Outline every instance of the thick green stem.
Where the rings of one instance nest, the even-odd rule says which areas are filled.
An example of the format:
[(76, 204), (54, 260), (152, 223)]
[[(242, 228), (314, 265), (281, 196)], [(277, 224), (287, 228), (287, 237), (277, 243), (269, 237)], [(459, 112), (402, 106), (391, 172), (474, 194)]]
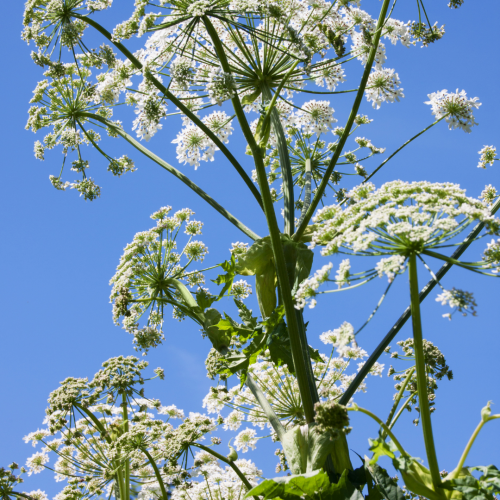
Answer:
[[(310, 423), (314, 421), (314, 404), (310, 390), (306, 365), (302, 356), (300, 335), (288, 277), (286, 261), (284, 255), (280, 234), (269, 186), (266, 175), (262, 151), (257, 144), (246, 119), (239, 97), (237, 95), (232, 98), (232, 103), (243, 133), (251, 150), (255, 164), (271, 241), (278, 280), (288, 326), (291, 348), (299, 389), (303, 403), (306, 422)], [(231, 71), (228, 61), (218, 35), (209, 19), (205, 17), (204, 22), (224, 72), (230, 73)]]
[[(261, 207), (263, 208), (262, 200), (259, 193), (251, 179), (236, 159), (224, 144), (208, 126), (197, 116), (190, 110), (156, 78), (151, 74), (147, 77), (155, 87), (159, 90), (175, 105), (198, 127), (211, 139), (230, 162), (237, 171)], [(114, 41), (111, 33), (91, 18), (73, 13), (73, 16), (87, 23), (98, 31), (112, 43), (118, 49), (124, 54), (137, 69), (142, 70), (144, 65), (121, 43)]]
[(427, 388), (428, 382), (424, 355), (419, 293), (416, 254), (411, 254), (408, 265), (411, 303), (411, 308), (416, 369), (418, 398), (419, 399), (420, 417), (429, 468), (434, 488), (437, 492), (441, 482), (432, 429), (431, 419)]
[(231, 467), (245, 485), (248, 490), (252, 490), (252, 486), (244, 475), (234, 462), (228, 459), (222, 455), (216, 452), (210, 448), (199, 443), (193, 443), (193, 445), (209, 453), (218, 459), (227, 464)]
[[(339, 404), (346, 405), (349, 401), (368, 374), (372, 367), (409, 319), (411, 315), (411, 310), (409, 306), (403, 313), (376, 348), (363, 366), (340, 399)], [(419, 295), (420, 304), (427, 297), (437, 284), (448, 272), (452, 268), (452, 264), (447, 261), (439, 270), (436, 274), (436, 279), (431, 279), (421, 291)], [(484, 228), (484, 223), (479, 223), (469, 234), (464, 241), (456, 250), (452, 255), (452, 259), (459, 259)], [(490, 213), (493, 215), (500, 209), (500, 198), (493, 206)]]
[[(284, 205), (284, 233), (291, 236), (294, 231), (294, 202), (293, 179), (287, 142), (277, 109), (274, 105), (270, 112), (271, 125), (276, 137), (283, 183)], [(270, 101), (273, 97), (269, 88), (267, 85), (261, 84), (263, 101)]]
[(81, 113), (83, 117), (101, 122), (123, 138), (143, 154), (150, 159), (172, 174), (180, 180), (208, 203), (223, 216), (250, 238), (254, 240), (260, 239), (260, 237), (235, 217), (186, 176), (174, 167), (169, 164), (146, 148), (140, 143), (122, 129), (103, 117), (90, 113)]
[(375, 33), (372, 40), (372, 45), (360, 84), (349, 118), (345, 126), (343, 134), (338, 143), (332, 158), (312, 201), (301, 223), (294, 236), (294, 241), (299, 241), (302, 236), (318, 205), (322, 197), (329, 182), (331, 175), (342, 152), (349, 135), (361, 103), (376, 54), (382, 32), (383, 27), (390, 2), (390, 0), (383, 0), (383, 4), (379, 16)]

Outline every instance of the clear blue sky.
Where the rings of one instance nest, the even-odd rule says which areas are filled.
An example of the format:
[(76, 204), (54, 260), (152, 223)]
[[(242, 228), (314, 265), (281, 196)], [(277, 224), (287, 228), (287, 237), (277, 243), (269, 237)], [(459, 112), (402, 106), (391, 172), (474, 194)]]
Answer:
[[(130, 336), (112, 323), (108, 284), (123, 249), (136, 232), (150, 228), (149, 215), (163, 205), (192, 208), (205, 224), (204, 242), (210, 247), (208, 265), (224, 260), (233, 241), (248, 241), (182, 184), (117, 139), (109, 147), (115, 157), (127, 153), (137, 162), (138, 172), (119, 179), (110, 176), (103, 161), (91, 154), (91, 174), (102, 187), (102, 197), (91, 203), (83, 201), (74, 190), (62, 194), (51, 187), (47, 176), (58, 174), (62, 157), (58, 151), (42, 163), (33, 157), (33, 142), (37, 137), (24, 130), (31, 93), (42, 73), (29, 58), (30, 50), (20, 38), (24, 1), (3, 2), (3, 28), (0, 33), (3, 52), (1, 143), (2, 282), (2, 334), (0, 369), (0, 467), (16, 461), (22, 465), (33, 450), (21, 437), (41, 426), (47, 397), (66, 376), (91, 377), (108, 357), (134, 354)], [(485, 184), (500, 185), (499, 163), (485, 171), (477, 169), (478, 152), (485, 144), (500, 146), (500, 101), (498, 97), (500, 31), (498, 27), (499, 6), (497, 0), (467, 1), (459, 11), (449, 11), (446, 0), (433, 0), (429, 5), (431, 18), (445, 24), (447, 32), (442, 41), (427, 49), (388, 46), (388, 64), (398, 72), (407, 98), (376, 111), (364, 101), (361, 109), (375, 121), (361, 133), (389, 152), (433, 121), (426, 94), (443, 89), (464, 89), (484, 103), (475, 115), (479, 124), (470, 135), (460, 131), (449, 131), (443, 122), (389, 163), (375, 179), (376, 184), (397, 178), (408, 180), (450, 181), (460, 183), (473, 196), (478, 196)], [(500, 334), (499, 281), (454, 269), (442, 284), (474, 291), (478, 304), (478, 318), (455, 316), (451, 323), (440, 317), (446, 310), (434, 302), (436, 292), (424, 304), (424, 335), (441, 348), (455, 374), (454, 381), (440, 383), (434, 420), (440, 467), (451, 471), (479, 418), (480, 409), (490, 400), (497, 403), (493, 411), (500, 412), (500, 383), (499, 370)], [(166, 324), (166, 343), (148, 356), (152, 368), (163, 366), (167, 381), (152, 384), (149, 395), (189, 411), (201, 411), (201, 401), (210, 386), (203, 364), (209, 346), (192, 323), (171, 321)], [(226, 161), (219, 153), (214, 163), (203, 164), (195, 173), (190, 166), (179, 167), (258, 234), (266, 235), (265, 220)], [(381, 279), (360, 290), (323, 298), (308, 319), (310, 343), (320, 348), (319, 334), (349, 320), (356, 328), (366, 320), (386, 284)], [(408, 304), (407, 280), (402, 278), (377, 316), (359, 338), (359, 344), (370, 353)], [(467, 462), (471, 465), (499, 464), (500, 425), (494, 421), (485, 428)], [(393, 381), (385, 377), (369, 380), (368, 392), (356, 400), (385, 419), (391, 404)], [(424, 457), (420, 428), (412, 427), (413, 413), (395, 428), (402, 442), (413, 455)], [(174, 119), (164, 125), (164, 130), (148, 146), (176, 166), (174, 145), (170, 144), (179, 126)], [(361, 455), (367, 453), (367, 437), (375, 437), (376, 428), (364, 418), (355, 417), (348, 444)], [(128, 17), (132, 1), (120, 1), (103, 16), (109, 28)], [(60, 489), (48, 471), (29, 480), (25, 490), (40, 488), (52, 495)], [(346, 120), (353, 94), (331, 100), (340, 124)], [(393, 16), (404, 21), (416, 18), (414, 2), (399, 0)], [(277, 458), (258, 451), (244, 456), (253, 459), (270, 476)], [(237, 139), (229, 145), (250, 171), (251, 163)], [(361, 66), (356, 61), (349, 70), (345, 88), (353, 88)], [(466, 254), (467, 260), (476, 260), (485, 240)], [(378, 9), (379, 1), (365, 0), (364, 9)], [(397, 339), (405, 339), (412, 335), (407, 324)], [(315, 269), (328, 262), (318, 256)], [(130, 130), (130, 114), (124, 124)]]

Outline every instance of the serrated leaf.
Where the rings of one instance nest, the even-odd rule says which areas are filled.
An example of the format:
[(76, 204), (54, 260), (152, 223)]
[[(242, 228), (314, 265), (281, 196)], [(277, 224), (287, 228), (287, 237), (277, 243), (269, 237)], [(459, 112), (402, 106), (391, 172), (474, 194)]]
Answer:
[(377, 464), (371, 464), (367, 457), (365, 463), (366, 468), (373, 479), (374, 479), (376, 487), (374, 491), (371, 486), (369, 481), (368, 484), (369, 496), (370, 500), (376, 500), (377, 496), (379, 495), (386, 500), (405, 500), (405, 496), (403, 491), (389, 475), (388, 472)]
[(306, 500), (363, 500), (363, 496), (349, 481), (347, 477), (347, 471), (344, 471), (338, 483), (330, 483), (328, 475), (321, 469), (309, 473), (271, 479), (266, 480), (248, 492), (244, 498), (248, 498), (252, 496), (262, 495), (264, 500), (281, 498), (283, 500), (297, 500), (301, 499)]
[(252, 329), (256, 329), (258, 325), (258, 321), (257, 317), (252, 316), (252, 310), (248, 309), (248, 308), (241, 300), (235, 299), (234, 301), (238, 309), (239, 316), (245, 326)]

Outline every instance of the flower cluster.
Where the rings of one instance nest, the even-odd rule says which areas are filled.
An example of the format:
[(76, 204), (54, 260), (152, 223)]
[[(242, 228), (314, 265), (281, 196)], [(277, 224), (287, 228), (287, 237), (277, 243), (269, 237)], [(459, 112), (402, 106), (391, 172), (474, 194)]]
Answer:
[(457, 185), (446, 183), (412, 182), (393, 181), (385, 184), (377, 191), (372, 183), (364, 184), (352, 190), (348, 195), (353, 204), (344, 209), (336, 205), (328, 206), (318, 211), (314, 219), (320, 228), (314, 232), (311, 246), (323, 245), (322, 255), (331, 255), (339, 252), (366, 255), (394, 255), (407, 256), (412, 253), (421, 253), (436, 248), (458, 235), (471, 223), (476, 220), (484, 223), (490, 233), (497, 234), (500, 229), (500, 221), (493, 217), (481, 201), (466, 196), (464, 190)]
[[(338, 329), (324, 333), (319, 337), (325, 344), (333, 346), (331, 356), (320, 355), (321, 359), (311, 363), (321, 401), (333, 401), (341, 396), (356, 374), (347, 374), (351, 362), (367, 357), (367, 353), (355, 343), (352, 325), (345, 323)], [(255, 382), (266, 396), (276, 414), (287, 429), (305, 423), (300, 394), (296, 377), (291, 374), (286, 365), (276, 366), (271, 360), (268, 352), (259, 357), (258, 361), (250, 366), (249, 373)], [(219, 413), (226, 407), (232, 411), (224, 418), (224, 429), (237, 432), (245, 422), (262, 430), (266, 427), (273, 429), (250, 389), (239, 384), (229, 389), (225, 385), (213, 386), (204, 399), (203, 405), (209, 413)], [(235, 440), (235, 448), (244, 452), (254, 448), (259, 438), (255, 429), (247, 427), (238, 434)], [(384, 367), (377, 363), (371, 374), (379, 376)], [(363, 383), (356, 392), (365, 391), (367, 387)]]
[[(65, 481), (66, 485), (57, 497), (64, 500), (77, 497), (82, 499), (113, 494), (124, 494), (121, 474), (127, 469), (131, 481), (137, 485), (139, 498), (150, 498), (151, 493), (172, 484), (179, 485), (180, 489), (192, 475), (199, 475), (199, 464), (194, 467), (192, 474), (178, 466), (179, 460), (208, 433), (214, 430), (217, 424), (212, 418), (196, 413), (190, 413), (188, 417), (174, 406), (163, 406), (159, 400), (144, 398), (144, 388), (138, 389), (145, 381), (142, 372), (148, 365), (132, 357), (126, 358), (121, 357), (108, 360), (90, 382), (83, 378), (75, 385), (75, 379), (69, 379), (50, 395), (46, 419), (43, 423), (49, 426), (29, 434), (23, 439), (34, 446), (41, 444), (43, 449), (34, 453), (27, 461), (28, 475), (39, 473), (48, 467), (52, 454), (57, 460), (49, 467), (54, 470), (56, 482)], [(175, 427), (169, 422), (173, 419), (182, 419), (181, 424)], [(235, 487), (240, 486), (239, 482), (232, 478)]]
[(429, 99), (426, 103), (432, 106), (432, 113), (438, 120), (444, 117), (449, 126), (450, 130), (458, 128), (470, 133), (472, 125), (477, 125), (473, 114), (473, 110), (479, 108), (480, 104), (477, 97), (468, 99), (465, 91), (463, 90), (459, 93), (457, 88), (456, 93), (449, 93), (445, 90), (439, 91), (428, 95)]
[(477, 153), (481, 156), (477, 167), (480, 168), (486, 169), (487, 165), (493, 166), (494, 161), (500, 161), (500, 160), (497, 156), (496, 147), (492, 146), (485, 146)]
[[(391, 355), (391, 358), (411, 362), (413, 365), (397, 372), (392, 365), (388, 371), (388, 376), (392, 376), (395, 382), (396, 393), (393, 399), (398, 399), (398, 395), (402, 389), (400, 400), (402, 403), (402, 407), (391, 423), (391, 427), (395, 424), (397, 420), (401, 415), (404, 409), (411, 411), (413, 407), (419, 413), (417, 389), (417, 380), (414, 363), (415, 359), (414, 348), (414, 340), (412, 338), (396, 343), (402, 349), (402, 353), (395, 351), (391, 351), (390, 345), (385, 351)], [(423, 339), (423, 356), (426, 367), (427, 379), (427, 391), (431, 412), (435, 411), (435, 407), (436, 391), (438, 387), (437, 382), (445, 378), (449, 380), (453, 380), (453, 374), (449, 366), (447, 365), (446, 360), (440, 349), (430, 341)], [(417, 426), (418, 418), (413, 421)]]
[[(126, 330), (134, 335), (137, 350), (147, 351), (149, 347), (156, 347), (163, 339), (162, 327), (164, 309), (172, 305), (174, 317), (181, 319), (186, 314), (190, 315), (190, 293), (182, 281), (190, 287), (198, 286), (204, 283), (203, 273), (187, 268), (194, 262), (202, 262), (209, 251), (201, 241), (192, 239), (202, 233), (202, 223), (191, 219), (194, 212), (189, 209), (182, 209), (169, 216), (172, 208), (167, 205), (150, 216), (158, 224), (154, 228), (136, 234), (132, 242), (126, 246), (116, 273), (109, 283), (113, 285), (111, 296), (113, 304), (113, 316), (116, 322), (123, 316), (123, 325)], [(182, 248), (178, 248), (177, 239), (183, 227), (188, 239)], [(148, 312), (144, 328), (139, 328), (139, 321)]]

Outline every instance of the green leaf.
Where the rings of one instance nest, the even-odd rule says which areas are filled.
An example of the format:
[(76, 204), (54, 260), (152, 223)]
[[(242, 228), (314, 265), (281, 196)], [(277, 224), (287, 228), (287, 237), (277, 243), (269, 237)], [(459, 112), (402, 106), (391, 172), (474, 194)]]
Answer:
[(393, 464), (396, 469), (400, 471), (404, 482), (408, 490), (416, 494), (427, 498), (430, 500), (445, 500), (446, 498), (442, 490), (435, 492), (431, 475), (429, 470), (413, 457), (401, 456), (401, 457), (393, 459)]
[(207, 309), (211, 307), (213, 303), (220, 299), (219, 298), (219, 297), (207, 293), (204, 289), (200, 288), (195, 294), (198, 305), (203, 312)]
[(369, 450), (373, 452), (373, 456), (370, 462), (371, 465), (376, 464), (380, 456), (388, 456), (394, 460), (395, 456), (391, 447), (380, 435), (377, 439), (368, 439), (370, 445)]
[(252, 329), (256, 329), (258, 325), (258, 319), (252, 316), (252, 310), (248, 309), (246, 305), (242, 301), (235, 299), (234, 301), (238, 309), (239, 316), (245, 326)]
[(395, 480), (391, 478), (386, 470), (377, 464), (371, 464), (366, 456), (365, 459), (365, 465), (370, 475), (375, 482), (374, 488), (370, 481), (368, 481), (369, 500), (376, 500), (380, 496), (387, 500), (405, 500), (405, 495), (402, 489), (397, 484)]
[(219, 285), (224, 284), (223, 288), (219, 294), (218, 298), (221, 298), (232, 286), (235, 277), (237, 273), (236, 270), (236, 261), (234, 255), (231, 255), (231, 259), (224, 262), (220, 265), (225, 272), (226, 270), (226, 274), (219, 275), (213, 282)]
[(268, 335), (266, 339), (267, 348), (269, 349), (271, 359), (275, 365), (280, 366), (286, 365), (290, 373), (294, 374), (295, 370), (293, 360), (293, 356), (291, 350), (289, 336), (286, 324), (285, 324), (284, 320), (274, 327), (274, 328)]
[(254, 334), (254, 329), (249, 329), (242, 325), (236, 322), (225, 313), (224, 314), (224, 319), (221, 319), (215, 326), (220, 330), (226, 331), (232, 336), (237, 336), (243, 341), (245, 341)]
[(301, 426), (297, 426), (287, 431), (282, 440), (282, 444), (287, 460), (289, 467), (294, 474), (301, 474), (317, 470), (323, 467), (329, 454), (333, 452), (337, 443), (331, 437), (329, 433), (319, 433), (316, 428), (316, 424), (312, 423)]
[(246, 95), (242, 98), (241, 103), (243, 105), (249, 105), (253, 103), (260, 95), (261, 94), (261, 90), (259, 89), (254, 92), (250, 94)]
[(321, 469), (309, 473), (271, 479), (266, 480), (248, 492), (244, 498), (248, 498), (252, 496), (262, 495), (265, 500), (279, 498), (283, 500), (359, 500), (363, 500), (363, 496), (349, 481), (347, 477), (347, 471), (344, 471), (338, 483), (331, 483), (327, 474)]
[[(489, 466), (480, 466), (462, 469), (461, 473), (456, 479), (448, 480), (443, 483), (443, 488), (452, 490), (451, 499), (478, 500), (494, 500), (495, 496), (500, 492), (500, 471), (493, 465)], [(478, 479), (471, 475), (471, 471), (480, 471), (483, 475)]]

